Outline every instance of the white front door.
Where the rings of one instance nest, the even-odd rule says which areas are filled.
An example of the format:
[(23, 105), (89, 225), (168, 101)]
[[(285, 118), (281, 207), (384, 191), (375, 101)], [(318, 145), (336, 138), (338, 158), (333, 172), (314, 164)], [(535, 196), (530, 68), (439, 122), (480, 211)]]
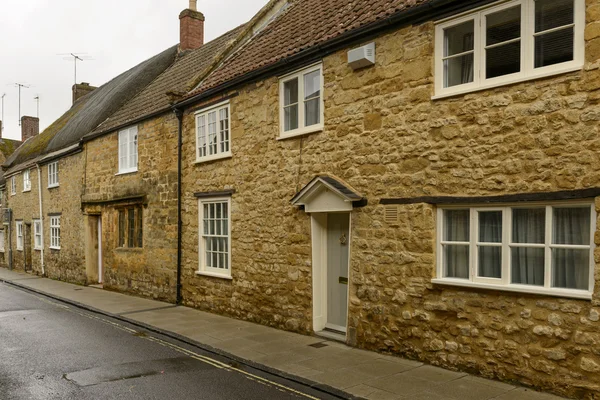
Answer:
[(341, 332), (346, 332), (348, 303), (348, 278), (349, 256), (349, 213), (329, 213), (327, 219), (327, 318), (326, 327)]

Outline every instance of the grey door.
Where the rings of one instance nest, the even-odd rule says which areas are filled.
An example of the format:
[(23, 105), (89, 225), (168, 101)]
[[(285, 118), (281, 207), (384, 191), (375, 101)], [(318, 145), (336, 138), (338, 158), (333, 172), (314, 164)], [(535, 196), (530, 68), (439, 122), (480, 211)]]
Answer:
[(327, 274), (328, 278), (327, 287), (327, 322), (326, 327), (332, 329), (344, 332), (346, 331), (347, 317), (348, 282), (349, 252), (349, 214), (345, 213), (329, 213), (327, 220)]

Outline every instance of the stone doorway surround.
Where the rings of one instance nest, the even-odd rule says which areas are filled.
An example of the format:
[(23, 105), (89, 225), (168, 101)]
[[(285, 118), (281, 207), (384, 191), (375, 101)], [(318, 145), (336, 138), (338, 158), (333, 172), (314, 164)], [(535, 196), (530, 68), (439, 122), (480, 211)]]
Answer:
[[(328, 215), (344, 213), (349, 215), (349, 229), (348, 246), (351, 246), (351, 213), (354, 207), (367, 205), (364, 197), (337, 178), (327, 175), (319, 175), (314, 178), (301, 190), (297, 193), (291, 201), (292, 205), (304, 208), (305, 212), (311, 215), (312, 266), (313, 296), (313, 330), (333, 339), (345, 341), (347, 325), (337, 332), (331, 332), (327, 329), (328, 321), (327, 311), (328, 307), (328, 258), (327, 254), (328, 244), (328, 230), (327, 225)], [(349, 305), (346, 304), (346, 312)], [(350, 264), (348, 259), (348, 270)]]

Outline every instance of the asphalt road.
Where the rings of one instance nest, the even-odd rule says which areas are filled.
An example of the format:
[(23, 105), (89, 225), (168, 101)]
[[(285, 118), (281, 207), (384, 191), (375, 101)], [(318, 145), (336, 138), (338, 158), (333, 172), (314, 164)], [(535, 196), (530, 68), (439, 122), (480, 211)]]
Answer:
[(182, 399), (333, 399), (337, 398), (310, 387), (259, 371), (250, 367), (186, 344), (110, 318), (0, 283), (0, 400), (95, 399)]

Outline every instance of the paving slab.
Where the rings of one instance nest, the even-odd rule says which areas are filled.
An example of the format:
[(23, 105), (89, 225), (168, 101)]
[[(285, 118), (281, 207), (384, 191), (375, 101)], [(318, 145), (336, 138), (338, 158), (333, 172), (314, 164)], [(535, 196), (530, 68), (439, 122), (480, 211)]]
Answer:
[(94, 309), (125, 318), (129, 321), (147, 325), (188, 338), (200, 344), (214, 348), (236, 357), (292, 375), (345, 391), (350, 396), (373, 400), (561, 400), (557, 396), (541, 393), (500, 382), (427, 365), (420, 362), (358, 349), (317, 336), (305, 336), (172, 304), (43, 278), (21, 272), (0, 268), (0, 281), (5, 281)]

